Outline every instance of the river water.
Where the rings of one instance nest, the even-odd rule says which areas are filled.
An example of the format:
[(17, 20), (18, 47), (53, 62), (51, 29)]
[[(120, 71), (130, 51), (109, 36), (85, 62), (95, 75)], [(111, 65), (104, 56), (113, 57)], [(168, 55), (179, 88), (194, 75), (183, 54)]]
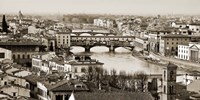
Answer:
[[(109, 52), (109, 49), (106, 47), (93, 47), (92, 49), (91, 47), (90, 53), (92, 58), (95, 59), (99, 60), (99, 61), (104, 63), (104, 68), (108, 70), (114, 69), (118, 71), (116, 72), (122, 71), (126, 71), (126, 73), (128, 73), (133, 74), (134, 72), (141, 71), (145, 72), (147, 74), (161, 74), (162, 72), (162, 66), (159, 66), (154, 64), (150, 64), (146, 62), (142, 61), (139, 59), (131, 55), (131, 51), (124, 48), (117, 48), (116, 47), (115, 52)], [(84, 50), (84, 48), (80, 47), (71, 47), (74, 49), (70, 50), (74, 53), (85, 53)]]

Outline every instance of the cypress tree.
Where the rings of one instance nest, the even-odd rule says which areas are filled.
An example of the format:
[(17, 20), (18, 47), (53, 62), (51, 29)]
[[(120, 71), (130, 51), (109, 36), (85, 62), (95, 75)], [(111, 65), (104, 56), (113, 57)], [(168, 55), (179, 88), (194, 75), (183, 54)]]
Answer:
[(5, 15), (3, 15), (2, 24), (2, 31), (8, 33), (8, 29), (9, 25), (8, 27), (5, 17)]

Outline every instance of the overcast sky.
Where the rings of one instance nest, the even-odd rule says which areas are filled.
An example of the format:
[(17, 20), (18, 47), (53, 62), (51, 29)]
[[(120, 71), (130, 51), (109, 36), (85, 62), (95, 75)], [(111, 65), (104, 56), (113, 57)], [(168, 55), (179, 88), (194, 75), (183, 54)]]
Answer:
[(200, 13), (200, 0), (0, 0), (0, 13), (18, 13), (20, 9), (23, 13), (55, 13), (59, 14), (68, 13), (80, 13), (101, 14), (192, 14), (199, 15)]

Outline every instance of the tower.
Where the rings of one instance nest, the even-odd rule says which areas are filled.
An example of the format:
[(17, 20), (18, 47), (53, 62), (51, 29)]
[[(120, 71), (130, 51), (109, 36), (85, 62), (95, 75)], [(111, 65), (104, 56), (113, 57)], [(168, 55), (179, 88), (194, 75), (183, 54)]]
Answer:
[(18, 18), (20, 24), (23, 23), (21, 22), (23, 18), (23, 15), (20, 9), (19, 13)]
[(8, 32), (8, 28), (9, 26), (7, 24), (5, 17), (5, 15), (3, 15), (2, 24), (2, 31), (7, 33)]
[(176, 77), (177, 69), (178, 65), (177, 67), (176, 65), (169, 62), (163, 69), (162, 80), (163, 78), (162, 91), (162, 100), (176, 100)]

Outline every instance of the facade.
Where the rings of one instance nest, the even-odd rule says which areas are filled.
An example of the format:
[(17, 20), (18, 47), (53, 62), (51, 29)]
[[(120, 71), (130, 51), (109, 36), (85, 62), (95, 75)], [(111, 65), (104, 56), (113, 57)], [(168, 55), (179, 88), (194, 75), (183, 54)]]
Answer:
[(28, 29), (28, 33), (31, 34), (36, 34), (37, 32), (37, 30), (35, 26), (29, 26)]
[(189, 25), (189, 28), (190, 30), (195, 32), (198, 33), (200, 32), (200, 24), (198, 23), (193, 23)]
[(0, 42), (0, 47), (5, 48), (12, 51), (12, 59), (16, 62), (20, 64), (23, 64), (29, 67), (31, 66), (31, 56), (40, 52), (41, 51), (43, 50), (41, 49), (46, 47), (42, 45), (42, 43), (37, 41), (31, 40), (21, 39), (23, 40), (15, 41), (16, 40), (12, 41), (12, 40)]
[(33, 71), (38, 72), (42, 71), (48, 73), (49, 73), (50, 69), (49, 68), (49, 62), (48, 61), (56, 56), (55, 53), (56, 52), (51, 52), (47, 53), (41, 53), (34, 55), (33, 54), (32, 61), (32, 67)]
[(190, 60), (195, 62), (199, 62), (200, 60), (200, 44), (196, 43), (191, 43), (191, 45), (189, 49), (190, 56)]
[(65, 25), (62, 23), (56, 23), (54, 26), (54, 30), (60, 30), (64, 29)]
[(86, 55), (82, 54), (83, 55), (75, 55), (75, 58), (76, 62), (71, 62), (70, 64), (72, 67), (71, 71), (74, 73), (75, 73), (75, 75), (81, 76), (87, 73), (89, 68), (90, 67), (94, 69), (95, 67), (102, 68), (103, 68), (103, 65), (105, 65), (97, 60), (93, 59), (91, 59), (90, 55)]
[(161, 36), (160, 42), (159, 51), (161, 54), (161, 55), (168, 56), (178, 56), (178, 45), (188, 45), (190, 41), (190, 37), (186, 35), (176, 34), (166, 34), (168, 35)]
[(70, 37), (71, 31), (70, 29), (67, 30), (63, 32), (60, 32), (56, 33), (56, 47), (59, 48), (69, 48), (70, 46), (71, 41), (70, 43), (71, 40), (71, 35)]
[(12, 51), (2, 48), (0, 48), (0, 62), (3, 60), (7, 59), (12, 60)]
[(163, 90), (162, 95), (162, 99), (160, 100), (176, 100), (176, 80), (177, 66), (169, 62), (165, 68), (164, 66), (162, 77), (163, 82), (162, 87), (162, 92)]
[(30, 90), (28, 88), (29, 85), (24, 78), (18, 77), (13, 75), (7, 74), (1, 74), (1, 78), (0, 85), (1, 83), (0, 91), (4, 91), (2, 92), (10, 95), (13, 97), (23, 96), (26, 97), (30, 97)]
[(189, 60), (190, 59), (189, 46), (190, 45), (178, 45), (178, 59), (187, 60)]
[(87, 85), (84, 84), (84, 83), (77, 81), (68, 81), (70, 82), (66, 81), (68, 82), (63, 82), (63, 83), (62, 85), (58, 85), (56, 86), (55, 84), (55, 87), (49, 89), (49, 93), (51, 98), (51, 100), (70, 100), (69, 98), (72, 92), (79, 93), (87, 93), (89, 90), (87, 86)]
[(114, 24), (114, 21), (110, 19), (94, 19), (94, 25), (97, 26), (107, 28), (113, 28)]

